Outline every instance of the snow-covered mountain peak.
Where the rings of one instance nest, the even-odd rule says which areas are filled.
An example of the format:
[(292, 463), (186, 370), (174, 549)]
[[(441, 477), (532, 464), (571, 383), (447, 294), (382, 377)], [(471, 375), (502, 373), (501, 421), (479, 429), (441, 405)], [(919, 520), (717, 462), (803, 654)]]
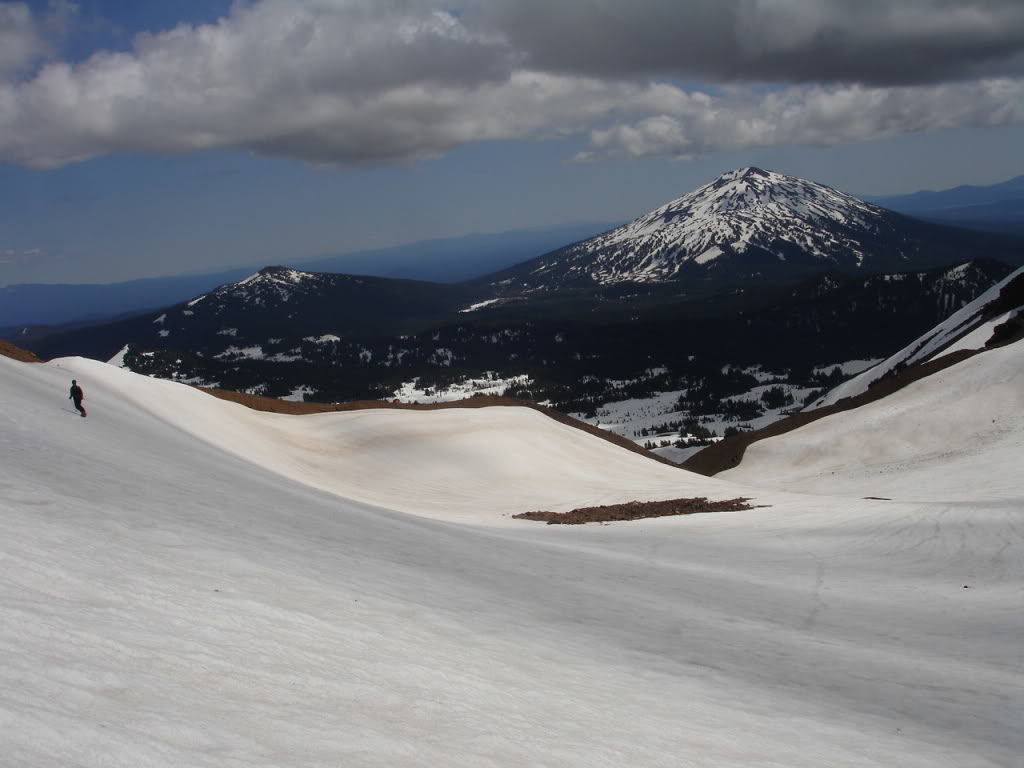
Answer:
[(260, 305), (270, 298), (282, 302), (287, 302), (302, 287), (316, 282), (323, 275), (280, 266), (268, 266), (237, 282), (220, 287), (216, 292), (217, 296), (245, 300), (250, 300)]
[(684, 240), (700, 240), (703, 233), (737, 234), (741, 241), (749, 241), (759, 234), (774, 233), (774, 225), (802, 228), (838, 224), (845, 226), (871, 226), (872, 220), (884, 214), (883, 210), (821, 184), (754, 167), (749, 167), (725, 173), (713, 181), (639, 218), (617, 231), (620, 239), (661, 228), (670, 230), (665, 234), (682, 235)]
[(315, 273), (306, 272), (282, 266), (269, 266), (261, 269), (256, 273), (234, 284), (236, 286), (261, 284), (266, 285), (279, 284), (297, 284), (316, 277)]
[(825, 268), (861, 268), (869, 256), (867, 243), (877, 238), (892, 243), (893, 214), (824, 185), (756, 167), (743, 167), (723, 174), (711, 182), (616, 229), (543, 258), (524, 284), (530, 288), (548, 290), (563, 280), (588, 279), (599, 284), (676, 280), (728, 264), (730, 271), (746, 274), (784, 261), (805, 266), (818, 263)]

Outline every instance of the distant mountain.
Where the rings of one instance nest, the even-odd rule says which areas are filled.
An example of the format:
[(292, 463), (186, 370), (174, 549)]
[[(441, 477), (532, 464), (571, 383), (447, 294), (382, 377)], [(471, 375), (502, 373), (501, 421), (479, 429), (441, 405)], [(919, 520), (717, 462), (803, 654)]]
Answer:
[(116, 322), (73, 330), (22, 343), (47, 358), (72, 354), (107, 359), (128, 342), (147, 348), (172, 347), (202, 356), (266, 358), (281, 361), (295, 358), (294, 348), (306, 337), (395, 336), (414, 332), (446, 320), (479, 299), (478, 290), (468, 286), (328, 273), (313, 273), (277, 266), (267, 267), (239, 281), (223, 285), (186, 302)]
[[(453, 283), (481, 276), (606, 230), (616, 224), (597, 222), (585, 222), (538, 229), (518, 230), (493, 234), (473, 234), (460, 237), (417, 242), (391, 248), (333, 255), (291, 264), (301, 270)], [(0, 336), (16, 337), (24, 326), (96, 323), (108, 321), (118, 316), (172, 305), (249, 275), (264, 265), (255, 265), (212, 273), (137, 280), (105, 285), (18, 284), (0, 287)]]
[(1024, 261), (1024, 241), (942, 228), (878, 207), (819, 184), (754, 167), (735, 170), (621, 227), (484, 278), (492, 287), (507, 294), (528, 294), (572, 290), (605, 290), (621, 284), (677, 284), (688, 287), (703, 284), (788, 282), (821, 270), (837, 269), (854, 274), (924, 269), (975, 257), (998, 258), (1015, 264)]
[(872, 202), (890, 209), (928, 220), (987, 231), (1024, 235), (1024, 176), (1019, 176), (1004, 182), (986, 186), (964, 185), (941, 191), (921, 191), (908, 195), (871, 198)]
[(1024, 240), (935, 225), (881, 209), (821, 185), (754, 168), (737, 170), (631, 223), (485, 278), (453, 284), (304, 271), (273, 266), (170, 307), (114, 323), (20, 343), (43, 358), (75, 354), (107, 359), (126, 346), (125, 364), (140, 372), (279, 396), (300, 392), (320, 401), (385, 396), (412, 378), (437, 381), (492, 372), (533, 378), (530, 396), (585, 409), (611, 381), (639, 380), (646, 370), (663, 368), (678, 382), (720, 377), (723, 366), (764, 364), (795, 368), (889, 355), (893, 344), (911, 339), (981, 293), (1024, 259)]
[(53, 325), (107, 321), (119, 315), (165, 306), (194, 296), (220, 284), (238, 280), (255, 270), (243, 268), (207, 274), (145, 279), (104, 285), (100, 284), (67, 285), (59, 284), (17, 284), (0, 287), (0, 329), (37, 325)]
[(1024, 202), (1024, 176), (1018, 176), (1004, 182), (985, 186), (963, 185), (940, 191), (923, 190), (908, 195), (876, 197), (870, 199), (877, 204), (902, 212), (931, 212), (1001, 203), (1012, 201)]
[(390, 248), (335, 255), (293, 263), (295, 268), (317, 272), (329, 272), (450, 283), (470, 280), (493, 272), (618, 226), (622, 222), (582, 222), (547, 228), (518, 230), (492, 234), (471, 234), (459, 237), (422, 241)]
[(522, 303), (502, 306), (471, 284), (452, 285), (302, 272), (277, 266), (170, 308), (120, 322), (56, 335), (26, 346), (44, 359), (75, 354), (107, 359), (127, 345), (123, 363), (139, 373), (275, 396), (301, 394), (320, 401), (389, 397), (401, 383), (416, 379), (441, 385), (468, 377), (525, 375), (533, 382), (519, 394), (581, 412), (601, 398), (613, 398), (625, 382), (651, 378), (645, 371), (660, 369), (670, 388), (711, 387), (731, 365), (765, 365), (810, 373), (813, 366), (845, 360), (883, 357), (970, 300), (1007, 274), (1011, 267), (995, 261), (976, 261), (965, 265), (922, 272), (854, 277), (837, 272), (820, 274), (797, 285), (737, 288), (703, 300), (646, 302), (600, 300), (571, 306), (580, 310), (522, 312)]

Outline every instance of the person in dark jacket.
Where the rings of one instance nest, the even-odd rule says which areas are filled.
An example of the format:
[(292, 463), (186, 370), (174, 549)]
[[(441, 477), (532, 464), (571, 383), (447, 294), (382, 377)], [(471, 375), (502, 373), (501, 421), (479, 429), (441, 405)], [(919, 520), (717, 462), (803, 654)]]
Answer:
[(81, 388), (77, 384), (77, 380), (72, 380), (72, 384), (70, 390), (69, 399), (73, 400), (75, 408), (79, 411), (81, 417), (86, 417), (87, 414), (85, 409), (82, 404), (84, 398), (84, 394)]

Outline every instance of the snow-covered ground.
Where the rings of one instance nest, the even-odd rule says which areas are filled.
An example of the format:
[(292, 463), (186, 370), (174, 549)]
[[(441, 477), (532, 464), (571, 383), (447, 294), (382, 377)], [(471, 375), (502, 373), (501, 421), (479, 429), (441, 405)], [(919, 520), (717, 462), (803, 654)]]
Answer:
[[(256, 413), (183, 386), (77, 358), (32, 365), (0, 358), (0, 756), (10, 766), (517, 766), (957, 766), (1017, 766), (1024, 751), (1021, 638), (1024, 634), (1024, 481), (1016, 471), (995, 491), (987, 485), (994, 474), (970, 457), (984, 451), (984, 466), (1010, 467), (1021, 456), (1019, 415), (1005, 423), (1008, 434), (981, 445), (946, 442), (947, 488), (921, 483), (934, 475), (895, 474), (882, 494), (854, 447), (839, 442), (832, 451), (847, 457), (840, 497), (751, 489), (658, 464), (522, 408), (414, 412), (383, 410), (300, 417)], [(577, 527), (547, 526), (509, 518), (511, 512), (644, 497), (741, 495), (767, 506), (750, 511)], [(953, 429), (966, 430), (966, 414), (1021, 362), (1012, 346), (959, 364), (976, 372), (941, 403), (959, 409)], [(889, 438), (931, 450), (918, 420), (886, 421)], [(85, 387), (89, 418), (78, 418), (65, 398), (72, 376)], [(919, 409), (938, 407), (938, 395), (921, 392)], [(742, 480), (760, 484), (767, 478), (749, 471)], [(893, 503), (859, 497), (892, 494)]]
[[(690, 418), (690, 412), (679, 410), (679, 400), (688, 390), (680, 389), (658, 392), (648, 397), (628, 398), (607, 401), (595, 408), (593, 416), (578, 412), (570, 414), (575, 418), (631, 440), (640, 445), (655, 444), (678, 440), (680, 432), (679, 428), (662, 431), (658, 428)], [(728, 417), (722, 413), (693, 416), (701, 426), (721, 438), (729, 428), (759, 429), (785, 417), (787, 413), (799, 408), (799, 404), (814, 390), (810, 388), (794, 386), (786, 382), (783, 374), (775, 374), (758, 367), (736, 368), (762, 382), (743, 393), (726, 398), (722, 401), (746, 401), (756, 405), (762, 412), (761, 416), (743, 420)], [(761, 401), (765, 391), (778, 388), (793, 400), (788, 405), (770, 409)], [(671, 460), (683, 461), (692, 451), (680, 453), (676, 450), (657, 451)], [(853, 361), (848, 364), (840, 364), (828, 368), (856, 368), (863, 361)]]
[(503, 396), (509, 387), (528, 385), (533, 380), (527, 375), (504, 377), (489, 373), (481, 378), (469, 378), (444, 388), (428, 387), (421, 385), (419, 378), (404, 383), (393, 393), (392, 398), (405, 403), (432, 403), (451, 402), (479, 395)]
[(801, 492), (862, 496), (869, 494), (903, 500), (924, 499), (976, 503), (1017, 499), (1021, 502), (1019, 523), (1024, 523), (1024, 344), (1017, 344), (986, 351), (980, 356), (913, 383), (883, 399), (854, 410), (830, 415), (788, 434), (756, 442), (748, 448), (740, 466), (718, 476)]

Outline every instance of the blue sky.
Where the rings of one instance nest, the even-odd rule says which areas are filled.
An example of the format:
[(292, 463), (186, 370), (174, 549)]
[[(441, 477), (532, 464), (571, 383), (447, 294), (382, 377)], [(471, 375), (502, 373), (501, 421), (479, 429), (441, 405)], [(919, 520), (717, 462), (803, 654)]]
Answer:
[(998, 182), (1024, 172), (1024, 4), (1013, 2), (782, 0), (547, 0), (462, 0), (441, 5), (425, 0), (329, 0), (0, 2), (0, 282), (101, 282), (302, 260), (325, 254), (470, 233), (633, 218), (738, 166), (757, 165), (822, 182), (862, 196)]

